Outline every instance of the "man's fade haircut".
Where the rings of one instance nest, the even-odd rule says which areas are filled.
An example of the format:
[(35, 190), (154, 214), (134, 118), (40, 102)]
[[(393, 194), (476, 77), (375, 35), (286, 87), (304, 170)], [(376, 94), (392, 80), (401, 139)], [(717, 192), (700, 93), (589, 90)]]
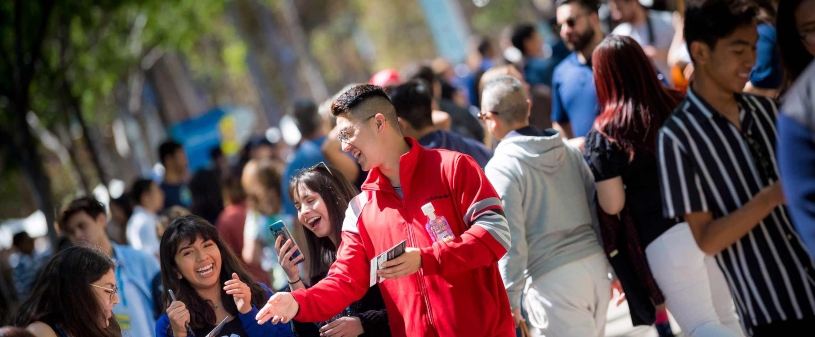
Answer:
[(737, 28), (756, 23), (759, 7), (749, 0), (696, 0), (689, 1), (685, 13), (684, 29), (683, 33), (689, 49), (692, 42), (701, 42), (713, 49), (718, 41), (732, 34)]
[(160, 145), (158, 150), (159, 154), (159, 159), (163, 166), (165, 163), (165, 158), (168, 156), (174, 155), (179, 149), (183, 149), (183, 146), (178, 142), (171, 140), (169, 140), (164, 142)]
[(375, 112), (383, 114), (388, 121), (398, 130), (398, 123), (396, 119), (396, 114), (392, 104), (388, 96), (385, 92), (382, 87), (370, 84), (360, 84), (349, 89), (339, 96), (331, 105), (331, 112), (333, 116), (348, 118), (354, 120), (360, 120), (369, 117), (368, 115), (362, 116), (360, 111), (355, 111), (355, 108), (360, 106), (364, 102), (370, 100), (382, 100), (382, 102), (386, 102), (390, 109), (385, 109)]
[(432, 98), (429, 85), (424, 80), (416, 79), (398, 86), (391, 90), (389, 94), (391, 102), (394, 105), (397, 117), (401, 118), (407, 121), (413, 129), (420, 130), (426, 127), (433, 125), (432, 116)]
[(525, 89), (519, 80), (509, 75), (503, 75), (493, 79), (486, 83), (482, 92), (482, 111), (489, 111), (493, 113), (493, 118), (498, 118), (503, 121), (510, 123), (528, 121), (527, 115), (529, 107), (527, 100), (528, 100)]
[(67, 226), (69, 219), (80, 212), (84, 212), (94, 220), (101, 214), (106, 214), (105, 206), (99, 201), (93, 197), (89, 196), (85, 196), (76, 199), (61, 208), (57, 224), (62, 231), (66, 230), (65, 226)]
[(591, 13), (599, 14), (598, 13), (600, 6), (600, 0), (557, 0), (555, 8), (559, 8), (561, 6), (574, 3), (579, 5), (587, 10)]

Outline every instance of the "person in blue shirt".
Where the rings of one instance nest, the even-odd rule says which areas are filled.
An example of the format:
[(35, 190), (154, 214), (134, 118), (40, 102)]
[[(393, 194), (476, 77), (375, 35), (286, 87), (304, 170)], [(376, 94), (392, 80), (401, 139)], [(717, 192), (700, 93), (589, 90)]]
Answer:
[(757, 28), (758, 29), (759, 39), (756, 45), (756, 62), (750, 74), (750, 80), (744, 88), (744, 92), (766, 96), (772, 98), (776, 98), (782, 83), (783, 74), (779, 52), (777, 45), (777, 36), (775, 24), (776, 20), (776, 11), (777, 3), (773, 0), (757, 0), (756, 3), (760, 8), (758, 17), (759, 21)]
[(815, 258), (815, 85), (815, 63), (811, 63), (797, 81), (788, 91), (784, 98), (784, 103), (777, 121), (778, 135), (778, 162), (783, 189), (790, 214), (798, 232), (813, 258)]
[(388, 96), (395, 108), (399, 124), (403, 135), (416, 139), (423, 147), (433, 149), (445, 149), (460, 152), (471, 156), (483, 170), (493, 154), (481, 143), (454, 133), (437, 129), (432, 122), (432, 99), (429, 87), (423, 80), (413, 80), (389, 90)]
[(542, 85), (548, 87), (552, 86), (553, 71), (557, 64), (565, 58), (569, 53), (565, 45), (562, 40), (558, 39), (556, 44), (552, 45), (552, 55), (545, 57), (543, 39), (537, 30), (535, 26), (529, 23), (521, 23), (512, 28), (511, 40), (513, 47), (517, 48), (523, 54), (523, 73), (526, 80), (531, 86)]
[(222, 239), (214, 226), (202, 218), (192, 215), (188, 215), (175, 219), (162, 237), (160, 248), (161, 275), (164, 286), (163, 302), (167, 308), (166, 313), (159, 318), (155, 326), (155, 334), (160, 337), (170, 336), (181, 337), (190, 335), (205, 336), (222, 321), (227, 322), (216, 336), (261, 337), (275, 337), (294, 336), (289, 323), (274, 324), (270, 322), (260, 325), (255, 318), (258, 312), (257, 307), (265, 304), (272, 295), (272, 291), (264, 284), (256, 283), (244, 265)]
[(604, 37), (600, 24), (598, 13), (599, 4), (597, 0), (558, 0), (556, 14), (556, 30), (572, 53), (555, 68), (553, 76), (552, 99), (552, 116), (553, 128), (560, 132), (565, 138), (570, 139), (570, 143), (582, 150), (585, 138), (592, 126), (599, 112), (591, 63), (592, 52)]
[(12, 245), (17, 251), (17, 262), (15, 266), (12, 262), (13, 270), (13, 281), (18, 300), (22, 301), (26, 299), (37, 278), (37, 276), (49, 257), (47, 254), (37, 254), (35, 251), (34, 239), (29, 236), (25, 230), (14, 235), (12, 239)]
[(187, 184), (189, 179), (188, 159), (185, 150), (181, 144), (171, 140), (161, 143), (158, 150), (160, 162), (164, 166), (165, 170), (160, 186), (166, 197), (164, 201), (163, 209), (175, 206), (189, 207), (192, 201), (192, 197)]
[[(289, 180), (293, 177), (301, 170), (325, 161), (321, 148), (326, 139), (326, 132), (324, 126), (323, 120), (318, 111), (317, 105), (311, 100), (303, 100), (295, 101), (291, 115), (301, 135), (301, 141), (283, 172), (282, 177), (282, 191), (288, 191)], [(297, 216), (297, 211), (288, 193), (282, 193), (283, 207), (285, 214), (293, 218)]]
[(151, 281), (159, 271), (159, 265), (155, 257), (127, 246), (123, 246), (112, 243), (106, 234), (105, 229), (108, 223), (104, 205), (92, 197), (82, 197), (72, 201), (62, 208), (57, 224), (60, 231), (66, 235), (74, 245), (89, 244), (100, 248), (103, 253), (117, 262), (114, 272), (119, 298), (121, 302), (114, 307), (113, 314), (123, 333), (129, 336), (155, 336), (152, 329), (155, 324), (153, 309), (154, 300), (150, 287)]

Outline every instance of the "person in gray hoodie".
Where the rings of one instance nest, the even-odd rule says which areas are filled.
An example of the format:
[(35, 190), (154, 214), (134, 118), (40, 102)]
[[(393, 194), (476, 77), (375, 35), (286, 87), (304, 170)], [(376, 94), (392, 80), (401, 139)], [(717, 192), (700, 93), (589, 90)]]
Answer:
[(609, 266), (595, 230), (594, 179), (579, 150), (565, 143), (557, 131), (551, 129), (540, 130), (529, 125), (528, 118), (531, 106), (521, 83), (515, 78), (503, 76), (487, 82), (483, 90), (480, 118), (494, 137), (500, 141), (484, 172), (501, 198), (511, 233), (511, 248), (498, 263), (517, 325), (522, 323), (520, 312), (521, 305), (527, 311), (532, 335), (568, 337), (604, 336), (606, 315), (608, 307), (611, 283), (608, 276)]

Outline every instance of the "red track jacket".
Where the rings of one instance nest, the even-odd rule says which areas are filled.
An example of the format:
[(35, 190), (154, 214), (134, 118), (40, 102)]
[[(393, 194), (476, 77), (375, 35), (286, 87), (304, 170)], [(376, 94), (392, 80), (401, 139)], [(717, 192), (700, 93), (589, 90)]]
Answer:
[[(497, 193), (473, 159), (458, 152), (424, 149), (413, 138), (406, 138), (412, 149), (400, 158), (400, 177), (404, 199), (400, 197), (385, 176), (377, 169), (372, 170), (362, 188), (363, 192), (350, 202), (343, 225), (342, 241), (337, 258), (326, 278), (311, 288), (292, 292), (301, 309), (295, 319), (301, 321), (325, 321), (364, 295), (370, 284), (370, 260), (403, 240), (407, 240), (407, 246), (421, 249), (422, 267), (418, 272), (402, 278), (385, 280), (380, 284), (393, 336), (515, 336), (515, 328), (506, 292), (496, 263), (509, 249), (510, 234)], [(450, 242), (432, 242), (424, 227), (428, 219), (421, 211), (421, 206), (432, 201), (438, 216), (445, 216), (457, 238)]]

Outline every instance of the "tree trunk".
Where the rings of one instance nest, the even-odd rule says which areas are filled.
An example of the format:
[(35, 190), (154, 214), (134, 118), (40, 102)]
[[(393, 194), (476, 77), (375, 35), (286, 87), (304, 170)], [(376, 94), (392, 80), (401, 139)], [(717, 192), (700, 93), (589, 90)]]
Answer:
[(61, 140), (63, 140), (63, 145), (68, 153), (72, 164), (74, 173), (78, 182), (86, 195), (90, 194), (93, 190), (88, 180), (82, 172), (81, 165), (80, 161), (77, 154), (76, 147), (71, 140), (69, 136), (67, 142), (60, 137)]
[[(27, 104), (20, 104), (15, 104), (12, 112), (16, 115), (15, 122), (15, 126), (16, 132), (13, 133), (12, 138), (11, 154), (13, 159), (18, 162), (23, 170), (27, 183), (31, 189), (37, 208), (44, 213), (48, 230), (48, 236), (52, 244), (56, 244), (57, 235), (55, 229), (56, 214), (57, 210), (54, 206), (50, 179), (45, 172), (43, 163), (37, 147), (37, 143), (33, 136), (32, 132), (26, 121), (25, 117), (27, 110)], [(22, 95), (27, 103), (28, 94), (27, 91)]]
[[(29, 40), (24, 38), (23, 25), (24, 21), (32, 18), (25, 18), (24, 1), (18, 0), (14, 4), (14, 48), (15, 64), (12, 73), (13, 82), (12, 87), (13, 97), (10, 101), (13, 125), (11, 140), (11, 155), (22, 167), (26, 180), (31, 189), (37, 207), (44, 213), (48, 229), (48, 236), (52, 242), (52, 246), (56, 244), (57, 235), (54, 227), (56, 210), (54, 206), (50, 180), (45, 171), (42, 160), (37, 150), (37, 143), (25, 119), (29, 108), (31, 82), (34, 77), (36, 63), (40, 60), (42, 44), (47, 32), (47, 28), (54, 5), (54, 1), (42, 1), (38, 2), (40, 6), (40, 21), (36, 31), (32, 33), (33, 39)], [(26, 46), (28, 40), (32, 42)]]
[(94, 141), (91, 137), (90, 131), (82, 115), (82, 110), (78, 98), (73, 93), (70, 85), (67, 80), (63, 78), (63, 85), (67, 100), (70, 106), (70, 110), (75, 118), (76, 118), (81, 128), (84, 141), (89, 151), (92, 162), (101, 184), (107, 188), (107, 185), (110, 180), (101, 163), (98, 152)]
[(299, 14), (293, 0), (283, 0), (277, 3), (282, 12), (282, 18), (293, 40), (293, 46), (298, 55), (298, 63), (301, 75), (305, 80), (309, 87), (311, 94), (311, 98), (317, 102), (321, 102), (329, 97), (328, 91), (323, 77), (318, 67), (311, 56), (308, 45), (308, 39), (301, 24)]

